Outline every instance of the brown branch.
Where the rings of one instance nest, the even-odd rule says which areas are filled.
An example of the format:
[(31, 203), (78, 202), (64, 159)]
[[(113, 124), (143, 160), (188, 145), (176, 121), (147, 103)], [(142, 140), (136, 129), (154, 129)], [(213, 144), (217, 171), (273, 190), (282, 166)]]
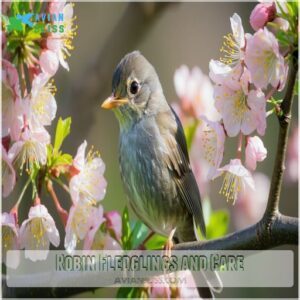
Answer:
[(287, 143), (291, 117), (291, 111), (293, 100), (293, 92), (297, 74), (298, 70), (298, 65), (296, 62), (292, 62), (290, 72), (288, 84), (286, 94), (283, 101), (281, 105), (281, 114), (279, 117), (279, 132), (276, 156), (274, 166), (271, 184), (267, 207), (265, 213), (265, 217), (272, 218), (278, 213), (278, 209), (282, 184), (283, 174), (285, 168), (284, 164), (286, 155)]
[(224, 237), (217, 239), (200, 242), (191, 242), (175, 245), (174, 249), (177, 250), (263, 250), (273, 248), (277, 246), (287, 244), (293, 245), (298, 245), (298, 218), (294, 218), (277, 214), (270, 224), (268, 222), (269, 230), (266, 230), (266, 220), (264, 219), (252, 226), (240, 231), (235, 232)]

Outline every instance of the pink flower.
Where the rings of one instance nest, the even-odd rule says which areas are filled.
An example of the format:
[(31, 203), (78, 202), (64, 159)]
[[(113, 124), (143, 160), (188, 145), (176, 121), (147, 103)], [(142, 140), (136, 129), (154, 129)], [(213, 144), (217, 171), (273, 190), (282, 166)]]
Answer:
[(235, 13), (230, 19), (232, 31), (232, 34), (226, 35), (221, 51), (224, 53), (224, 57), (220, 59), (220, 61), (215, 60), (211, 60), (209, 64), (210, 73), (209, 74), (210, 78), (217, 84), (225, 84), (234, 89), (238, 88), (239, 84), (238, 83), (243, 70), (242, 63), (244, 58), (245, 38), (244, 31), (241, 19), (239, 15)]
[(276, 18), (271, 22), (276, 25), (276, 27), (272, 26), (268, 27), (268, 28), (273, 34), (277, 34), (276, 33), (278, 30), (279, 29), (283, 31), (287, 31), (289, 28), (289, 22), (286, 20), (282, 18), (278, 17)]
[(296, 127), (292, 130), (292, 133), (288, 143), (287, 154), (287, 166), (286, 171), (287, 179), (291, 182), (298, 182), (298, 165), (299, 145), (299, 129), (300, 128)]
[(250, 18), (250, 23), (253, 29), (256, 31), (265, 26), (266, 24), (274, 19), (276, 14), (276, 7), (274, 2), (263, 2), (258, 4), (257, 4), (251, 13)]
[(24, 116), (25, 110), (24, 112), (25, 107), (24, 104), (20, 98), (16, 98), (16, 100), (13, 100), (13, 98), (7, 97), (5, 95), (5, 88), (3, 92), (2, 105), (2, 137), (4, 137), (9, 135), (13, 141), (18, 141), (20, 138), (21, 132), (24, 126)]
[(280, 54), (278, 42), (274, 35), (266, 28), (258, 30), (253, 36), (249, 35), (248, 34), (247, 41), (245, 57), (245, 62), (251, 74), (252, 81), (257, 88), (266, 88), (270, 84), (275, 88), (283, 89), (285, 81), (286, 73), (286, 67), (284, 63), (284, 57)]
[(255, 184), (255, 193), (253, 193), (253, 190), (246, 187), (245, 192), (241, 193), (238, 199), (236, 206), (234, 207), (233, 216), (234, 222), (237, 229), (243, 229), (259, 221), (262, 217), (264, 213), (267, 203), (270, 185), (270, 181), (268, 177), (261, 173), (254, 173), (253, 177)]
[(76, 155), (73, 162), (73, 166), (80, 172), (72, 177), (69, 183), (71, 196), (74, 203), (83, 202), (95, 202), (99, 201), (103, 199), (106, 193), (106, 189), (107, 183), (103, 175), (105, 170), (105, 165), (100, 157), (95, 157), (95, 155), (90, 152), (85, 159), (85, 151), (87, 146), (87, 142), (85, 140), (80, 146), (77, 151)]
[(66, 232), (64, 244), (66, 250), (70, 253), (75, 250), (78, 240), (84, 240), (94, 221), (100, 221), (98, 220), (93, 220), (93, 216), (95, 216), (96, 207), (86, 203), (82, 204), (80, 203), (71, 206), (66, 227)]
[[(20, 229), (20, 238), (21, 248), (25, 248), (25, 257), (29, 258), (33, 261), (46, 259), (51, 242), (55, 247), (59, 247), (60, 240), (59, 233), (57, 229), (54, 221), (52, 217), (48, 212), (47, 208), (43, 205), (39, 204), (30, 208), (28, 219), (23, 222)], [(33, 253), (26, 250), (47, 250)]]
[(200, 115), (204, 115), (209, 118), (215, 120), (219, 119), (219, 116), (217, 112), (214, 107), (213, 88), (211, 83), (208, 77), (202, 73), (199, 67), (195, 67), (190, 71), (186, 65), (182, 65), (180, 68), (175, 71), (174, 78), (174, 83), (176, 92), (181, 102), (181, 106), (184, 112), (188, 115), (195, 117), (199, 117)]
[(15, 185), (16, 181), (16, 174), (11, 162), (5, 149), (2, 144), (2, 195), (3, 197), (7, 197), (12, 191)]
[(267, 150), (264, 146), (263, 142), (262, 141), (258, 136), (253, 136), (255, 137), (250, 137), (247, 139), (247, 143), (245, 151), (246, 161), (245, 160), (246, 165), (250, 170), (254, 171), (256, 168), (257, 161), (262, 161), (266, 158), (267, 154)]
[(48, 50), (43, 50), (41, 54), (39, 60), (39, 61), (42, 71), (50, 76), (54, 76), (58, 69), (59, 65), (59, 61), (55, 52)]
[(245, 135), (248, 135), (256, 129), (260, 135), (264, 135), (266, 126), (266, 103), (264, 94), (258, 90), (251, 90), (249, 93), (243, 89), (243, 83), (240, 83), (240, 88), (235, 90), (223, 85), (219, 85), (215, 86), (215, 91), (216, 107), (222, 116), (226, 133), (231, 137), (237, 136), (240, 131)]
[(177, 293), (176, 298), (183, 299), (201, 299), (198, 292), (196, 283), (192, 274), (191, 271), (187, 270), (185, 271), (181, 271), (177, 273), (177, 277), (186, 279), (186, 281), (183, 285), (183, 286), (177, 288)]
[(253, 178), (250, 172), (244, 167), (239, 159), (232, 159), (229, 164), (223, 167), (218, 169), (219, 173), (215, 178), (220, 175), (224, 175), (224, 180), (221, 188), (219, 193), (226, 197), (227, 201), (231, 201), (233, 205), (234, 205), (237, 198), (240, 192), (245, 192), (246, 188), (252, 190), (252, 193), (255, 189), (255, 186)]
[(62, 13), (64, 7), (66, 3), (66, 1), (64, 0), (51, 0), (49, 3), (49, 13), (51, 14), (55, 14)]
[(22, 134), (20, 140), (14, 143), (10, 149), (8, 153), (9, 158), (14, 164), (18, 168), (22, 168), (25, 163), (26, 165), (26, 169), (31, 169), (34, 164), (41, 165), (45, 165), (47, 160), (47, 145), (50, 141), (50, 137), (47, 131), (43, 127), (39, 127), (33, 131), (26, 128)]
[(122, 219), (118, 211), (111, 211), (105, 213), (104, 216), (106, 220), (106, 228), (112, 231), (115, 237), (119, 240), (121, 239), (122, 229)]
[(23, 125), (23, 109), (22, 104), (20, 98), (20, 92), (18, 74), (16, 68), (9, 62), (5, 60), (2, 60), (2, 83), (3, 81), (2, 90), (2, 137), (10, 135), (13, 140), (18, 140), (20, 136)]
[(200, 193), (202, 196), (210, 194), (209, 193), (209, 184), (208, 175), (211, 167), (208, 162), (204, 158), (203, 148), (202, 141), (202, 131), (200, 127), (199, 126), (195, 134), (191, 148), (190, 155), (190, 160), (192, 169), (195, 176), (196, 181), (200, 191)]
[(2, 61), (2, 80), (4, 84), (7, 89), (10, 89), (12, 96), (14, 99), (21, 96), (20, 95), (19, 78), (17, 70), (13, 64), (12, 64), (8, 61), (4, 59)]
[(19, 238), (19, 231), (15, 216), (14, 214), (4, 212), (1, 217), (2, 233), (2, 262), (5, 262), (8, 267), (15, 268), (18, 266), (20, 258), (18, 253), (13, 251), (12, 256), (7, 257), (7, 251), (10, 250), (18, 250), (20, 249)]
[(27, 117), (29, 124), (32, 128), (41, 126), (41, 125), (45, 126), (50, 125), (52, 121), (55, 117), (57, 109), (57, 105), (53, 93), (54, 87), (48, 82), (49, 78), (49, 74), (41, 73), (35, 77), (32, 83), (32, 88), (31, 92), (30, 97), (27, 101), (28, 109)]
[[(56, 2), (50, 4), (50, 10), (58, 12), (63, 13), (64, 17), (64, 29), (63, 33), (57, 32), (59, 33), (52, 33), (47, 39), (47, 48), (55, 53), (59, 62), (62, 66), (64, 68), (69, 71), (69, 66), (65, 59), (67, 56), (71, 56), (69, 50), (71, 50), (75, 47), (72, 46), (72, 40), (75, 34), (77, 27), (74, 27), (73, 6), (74, 5), (69, 3), (65, 5), (65, 1), (59, 4)], [(62, 25), (60, 23), (56, 25)]]
[[(157, 299), (155, 298), (162, 299), (171, 299), (171, 289), (169, 285), (165, 282), (158, 285), (153, 284), (150, 289), (150, 296), (149, 294), (150, 299)], [(165, 275), (162, 275), (158, 277), (162, 277)]]
[(219, 122), (213, 122), (202, 116), (201, 118), (204, 124), (198, 128), (202, 131), (201, 135), (202, 153), (204, 154), (204, 158), (210, 166), (208, 173), (208, 180), (212, 179), (216, 171), (219, 167), (221, 163), (223, 158), (225, 138), (225, 135), (223, 127)]
[(104, 221), (105, 223), (105, 219), (103, 216), (103, 210), (102, 206), (99, 206), (94, 212), (90, 219), (91, 219), (91, 228), (85, 237), (83, 249), (86, 250), (100, 250), (104, 249), (115, 250), (121, 250), (121, 248), (120, 244), (107, 233), (102, 231), (100, 226), (101, 226)]

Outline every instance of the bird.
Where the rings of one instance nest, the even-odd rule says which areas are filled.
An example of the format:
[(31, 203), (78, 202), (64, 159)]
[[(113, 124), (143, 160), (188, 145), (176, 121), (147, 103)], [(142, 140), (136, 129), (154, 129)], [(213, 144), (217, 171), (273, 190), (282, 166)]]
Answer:
[(191, 167), (183, 127), (178, 116), (166, 100), (159, 78), (153, 66), (139, 51), (133, 51), (122, 58), (114, 71), (112, 81), (112, 94), (101, 104), (102, 108), (112, 110), (118, 120), (120, 129), (119, 142), (119, 163), (122, 182), (131, 207), (134, 212), (152, 231), (168, 237), (178, 243), (198, 240), (194, 228), (199, 227), (203, 236), (206, 237), (206, 231), (199, 189)]

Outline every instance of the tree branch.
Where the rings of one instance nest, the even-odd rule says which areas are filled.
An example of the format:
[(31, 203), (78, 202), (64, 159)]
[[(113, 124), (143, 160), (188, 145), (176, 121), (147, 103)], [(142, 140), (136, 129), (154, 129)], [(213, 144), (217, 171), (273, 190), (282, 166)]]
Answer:
[(269, 225), (269, 233), (266, 229), (266, 224), (264, 219), (257, 223), (243, 230), (235, 232), (219, 239), (197, 242), (193, 242), (183, 243), (175, 245), (174, 250), (263, 250), (273, 248), (280, 245), (289, 244), (298, 245), (298, 218), (294, 218), (277, 214), (276, 216)]
[(295, 59), (291, 65), (289, 77), (288, 84), (285, 96), (283, 101), (281, 105), (281, 109), (282, 113), (279, 117), (279, 132), (276, 156), (274, 166), (271, 184), (267, 207), (265, 213), (265, 217), (271, 219), (278, 213), (278, 209), (279, 203), (282, 184), (283, 174), (285, 167), (284, 165), (285, 161), (287, 145), (289, 129), (290, 128), (291, 112), (293, 100), (293, 92), (297, 74), (298, 68), (297, 59)]

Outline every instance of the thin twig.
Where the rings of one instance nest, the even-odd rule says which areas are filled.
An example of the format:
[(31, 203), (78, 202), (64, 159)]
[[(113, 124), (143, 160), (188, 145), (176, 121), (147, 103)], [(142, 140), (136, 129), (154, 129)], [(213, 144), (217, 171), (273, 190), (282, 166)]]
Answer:
[(62, 207), (55, 192), (53, 188), (53, 185), (51, 181), (49, 179), (47, 182), (47, 189), (52, 198), (59, 215), (64, 226), (66, 226), (67, 220), (68, 218), (68, 214), (66, 210), (62, 208)]

